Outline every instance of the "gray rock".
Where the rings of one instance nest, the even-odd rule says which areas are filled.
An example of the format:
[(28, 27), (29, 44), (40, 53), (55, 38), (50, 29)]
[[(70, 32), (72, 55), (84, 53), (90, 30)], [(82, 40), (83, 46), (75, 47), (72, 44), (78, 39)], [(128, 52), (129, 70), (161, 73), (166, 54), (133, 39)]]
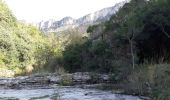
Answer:
[(21, 76), (13, 78), (0, 78), (0, 88), (13, 88), (17, 89), (24, 88), (38, 88), (44, 86), (49, 86), (54, 84), (69, 85), (74, 83), (75, 84), (84, 84), (92, 82), (92, 84), (94, 79), (96, 81), (94, 82), (101, 83), (108, 82), (109, 80), (109, 75), (103, 74), (94, 74), (87, 72), (75, 72), (77, 73), (67, 74), (60, 75), (56, 74), (47, 74), (45, 75), (39, 74), (27, 76)]
[(39, 29), (44, 32), (56, 32), (63, 31), (68, 29), (77, 27), (83, 25), (88, 25), (102, 22), (108, 20), (110, 20), (108, 19), (120, 9), (118, 8), (121, 8), (125, 3), (129, 1), (130, 0), (125, 0), (125, 1), (115, 4), (115, 6), (106, 8), (103, 9), (90, 14), (88, 14), (84, 16), (77, 19), (74, 19), (70, 17), (66, 17), (58, 21), (54, 20), (55, 19), (45, 21), (41, 21), (39, 24)]
[(82, 81), (85, 82), (91, 79), (90, 74), (86, 72), (85, 73), (79, 72), (75, 73), (73, 75), (73, 80), (78, 82)]
[(56, 83), (60, 83), (61, 79), (61, 76), (56, 76), (52, 75), (54, 76), (47, 76), (47, 78), (51, 81), (49, 82)]

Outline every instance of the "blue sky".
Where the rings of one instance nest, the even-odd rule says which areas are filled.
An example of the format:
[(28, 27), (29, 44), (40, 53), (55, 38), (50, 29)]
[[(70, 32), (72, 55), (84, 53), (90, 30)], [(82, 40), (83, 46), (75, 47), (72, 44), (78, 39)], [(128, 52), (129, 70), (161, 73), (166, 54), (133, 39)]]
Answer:
[(114, 4), (120, 2), (124, 0), (4, 0), (9, 7), (12, 11), (15, 16), (20, 20), (24, 20), (27, 22), (38, 22), (43, 20), (54, 19), (59, 20), (66, 16), (70, 16), (74, 18), (78, 18), (89, 13), (91, 13), (106, 7), (114, 6)]

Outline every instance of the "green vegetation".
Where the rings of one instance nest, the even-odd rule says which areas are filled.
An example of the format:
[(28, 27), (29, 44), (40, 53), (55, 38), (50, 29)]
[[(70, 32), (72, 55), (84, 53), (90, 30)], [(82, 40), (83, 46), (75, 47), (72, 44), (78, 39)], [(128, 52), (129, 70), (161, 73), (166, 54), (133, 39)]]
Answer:
[[(8, 76), (17, 75), (15, 74), (29, 73), (33, 71), (34, 70), (38, 70), (43, 67), (46, 66), (51, 67), (52, 65), (47, 65), (49, 64), (51, 60), (59, 58), (61, 54), (60, 46), (58, 42), (54, 42), (57, 41), (49, 35), (50, 36), (43, 36), (43, 35), (38, 29), (33, 26), (17, 21), (16, 19), (6, 5), (2, 0), (0, 0), (0, 68), (7, 71), (13, 71), (13, 73)], [(2, 72), (1, 72), (2, 75), (7, 74)]]
[[(18, 21), (12, 14), (6, 5), (0, 0), (0, 68), (4, 70), (9, 70), (14, 72), (6, 76), (12, 76), (12, 75), (29, 73), (33, 71), (38, 72), (46, 71), (63, 73), (66, 69), (67, 72), (87, 72), (108, 73), (112, 75), (112, 81), (115, 85), (113, 86), (118, 86), (123, 89), (127, 93), (137, 95), (143, 95), (150, 96), (154, 100), (170, 100), (170, 93), (169, 95), (170, 88), (170, 43), (170, 0), (132, 0), (124, 5), (119, 11), (110, 18), (110, 20), (90, 27), (87, 29), (87, 33), (81, 33), (78, 29), (66, 31), (59, 34), (51, 33), (44, 35), (34, 27)], [(70, 83), (69, 78), (67, 78), (61, 83), (66, 85)]]
[(69, 75), (65, 75), (63, 74), (61, 79), (62, 79), (60, 83), (58, 84), (64, 86), (68, 86), (73, 85), (73, 81), (71, 76)]
[(149, 96), (154, 100), (170, 100), (169, 94), (170, 88), (169, 80), (170, 82), (169, 76), (170, 76), (169, 72), (170, 52), (169, 54), (170, 46), (170, 13), (166, 13), (170, 11), (170, 4), (169, 0), (152, 0), (148, 1), (144, 0), (131, 0), (130, 2), (125, 4), (119, 11), (110, 18), (110, 20), (103, 23), (97, 25), (91, 26), (87, 29), (89, 36), (86, 40), (82, 42), (70, 43), (65, 49), (63, 53), (64, 68), (70, 72), (83, 71), (87, 71), (105, 73), (113, 73), (113, 83), (124, 84), (124, 86), (120, 86), (126, 91), (124, 92), (137, 95), (145, 95)]

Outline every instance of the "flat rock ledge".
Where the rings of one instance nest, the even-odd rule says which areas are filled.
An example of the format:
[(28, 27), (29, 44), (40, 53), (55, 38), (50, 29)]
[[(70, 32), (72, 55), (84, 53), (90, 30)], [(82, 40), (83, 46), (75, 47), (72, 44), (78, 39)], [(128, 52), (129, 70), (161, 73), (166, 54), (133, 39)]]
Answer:
[(14, 89), (31, 88), (50, 88), (59, 85), (71, 85), (88, 84), (106, 83), (109, 83), (110, 81), (110, 75), (102, 74), (97, 74), (86, 72), (76, 72), (78, 73), (66, 74), (61, 75), (57, 74), (36, 74), (28, 76), (20, 76), (13, 78), (0, 78), (0, 89)]

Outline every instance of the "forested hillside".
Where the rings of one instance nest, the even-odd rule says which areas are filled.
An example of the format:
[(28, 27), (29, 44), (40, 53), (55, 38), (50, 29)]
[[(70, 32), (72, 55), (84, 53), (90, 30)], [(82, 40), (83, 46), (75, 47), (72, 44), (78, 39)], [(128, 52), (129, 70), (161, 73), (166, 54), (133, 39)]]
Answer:
[(88, 27), (87, 32), (81, 34), (79, 30), (71, 30), (58, 34), (54, 33), (44, 34), (40, 32), (37, 28), (31, 25), (18, 21), (8, 8), (6, 4), (1, 0), (0, 1), (0, 71), (1, 69), (0, 76), (13, 76), (19, 74), (30, 74), (33, 72), (60, 72), (67, 72), (71, 73), (76, 72), (84, 72), (103, 73), (111, 75), (113, 84), (119, 89), (123, 89), (128, 94), (149, 96), (154, 100), (170, 100), (170, 27), (170, 0), (132, 0), (124, 5), (120, 10), (109, 19), (111, 20), (99, 24)]
[(48, 60), (49, 62), (50, 57), (54, 58), (55, 55), (57, 55), (57, 52), (60, 52), (56, 45), (59, 42), (54, 43), (51, 37), (49, 36), (43, 36), (43, 35), (37, 28), (19, 21), (18, 21), (8, 8), (6, 4), (1, 0), (0, 1), (0, 62), (1, 74), (0, 76), (5, 76), (5, 74), (9, 74), (9, 76), (17, 74), (21, 74), (27, 72), (31, 72), (32, 70), (41, 68)]
[(122, 87), (128, 92), (126, 93), (131, 93), (143, 95), (148, 95), (154, 98), (153, 100), (170, 100), (170, 77), (169, 79), (170, 73), (170, 36), (170, 0), (148, 0), (150, 1), (142, 0), (131, 0), (130, 2), (125, 4), (118, 12), (111, 17), (109, 21), (96, 25), (89, 27), (87, 31), (89, 34), (89, 38), (82, 42), (75, 42), (67, 46), (63, 54), (64, 64), (65, 69), (70, 72), (83, 71), (87, 71), (105, 73), (113, 73), (113, 82), (126, 85)]

